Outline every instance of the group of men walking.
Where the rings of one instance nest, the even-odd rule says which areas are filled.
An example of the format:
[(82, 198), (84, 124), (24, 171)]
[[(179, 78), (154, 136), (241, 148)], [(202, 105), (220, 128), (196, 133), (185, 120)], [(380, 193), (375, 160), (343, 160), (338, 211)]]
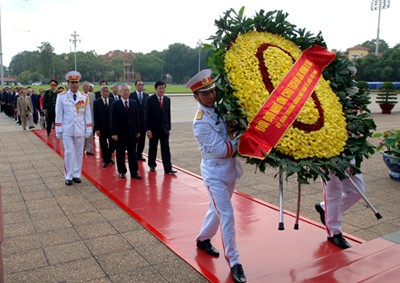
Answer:
[[(146, 135), (149, 139), (149, 150), (148, 163), (151, 172), (155, 172), (158, 142), (161, 142), (161, 154), (165, 174), (173, 174), (178, 173), (172, 167), (169, 143), (169, 133), (171, 129), (171, 120), (170, 99), (164, 96), (166, 84), (162, 82), (155, 82), (155, 95), (149, 96), (144, 90), (144, 81), (135, 81), (136, 90), (131, 93), (129, 85), (114, 85), (109, 89), (107, 82), (103, 81), (98, 96), (89, 90), (87, 81), (83, 83), (83, 94), (79, 90), (80, 72), (72, 71), (65, 76), (68, 83), (68, 91), (57, 96), (55, 106), (55, 123), (56, 137), (64, 140), (65, 182), (68, 186), (80, 182), (83, 154), (85, 150), (84, 146), (93, 143), (93, 133), (99, 137), (103, 168), (116, 162), (112, 157), (115, 150), (117, 168), (120, 178), (126, 178), (127, 171), (125, 156), (128, 155), (128, 166), (131, 178), (142, 179), (138, 171), (138, 161), (145, 161), (143, 154)], [(92, 153), (93, 146), (86, 148), (86, 154)], [(153, 99), (157, 104), (152, 103)]]

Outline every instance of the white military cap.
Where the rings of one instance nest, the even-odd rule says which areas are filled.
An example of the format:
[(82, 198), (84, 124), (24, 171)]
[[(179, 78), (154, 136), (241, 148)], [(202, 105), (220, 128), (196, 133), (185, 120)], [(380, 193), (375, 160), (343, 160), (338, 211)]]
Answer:
[(81, 77), (81, 74), (77, 71), (71, 71), (66, 74), (65, 79), (68, 81), (80, 81)]
[(193, 91), (191, 92), (199, 91), (199, 92), (203, 91), (207, 91), (215, 88), (215, 83), (212, 79), (211, 77), (212, 71), (209, 69), (205, 69), (196, 74), (196, 75), (187, 82), (186, 87), (191, 89)]

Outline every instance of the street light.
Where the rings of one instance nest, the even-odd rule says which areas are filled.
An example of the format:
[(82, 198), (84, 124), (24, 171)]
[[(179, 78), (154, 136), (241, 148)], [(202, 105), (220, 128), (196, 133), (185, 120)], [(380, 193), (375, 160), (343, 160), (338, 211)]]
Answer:
[(74, 58), (75, 68), (75, 72), (77, 69), (76, 52), (76, 46), (79, 41), (80, 44), (81, 40), (79, 38), (78, 40), (79, 34), (75, 33), (77, 32), (75, 30), (73, 34), (71, 34), (72, 38), (70, 40), (70, 44), (71, 42), (74, 46)]
[(390, 0), (372, 0), (371, 3), (371, 11), (379, 10), (378, 17), (378, 24), (377, 33), (376, 46), (375, 55), (378, 56), (379, 44), (380, 23), (380, 17), (382, 8), (383, 9), (389, 8), (390, 4)]
[(4, 81), (3, 64), (3, 56), (2, 47), (1, 30), (1, 5), (0, 7), (0, 70), (1, 84), (1, 88), (3, 91), (4, 85)]
[(201, 62), (201, 55), (202, 45), (202, 41), (199, 39), (197, 43), (197, 47), (199, 48), (198, 55), (198, 72), (200, 72)]

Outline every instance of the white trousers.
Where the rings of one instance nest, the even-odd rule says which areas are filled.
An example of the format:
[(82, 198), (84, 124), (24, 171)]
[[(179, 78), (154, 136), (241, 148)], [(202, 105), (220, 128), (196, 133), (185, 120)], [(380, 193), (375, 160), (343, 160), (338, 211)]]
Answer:
[[(326, 231), (329, 237), (342, 233), (342, 214), (356, 203), (361, 197), (349, 179), (340, 180), (336, 175), (330, 174), (330, 180), (325, 184), (322, 180), (322, 184), (324, 192), (324, 202), (320, 203), (325, 212)], [(350, 175), (349, 176), (361, 191), (365, 192), (365, 188), (362, 174)]]
[(72, 180), (72, 178), (80, 178), (82, 169), (83, 155), (84, 143), (85, 139), (82, 135), (82, 137), (67, 136), (63, 136), (64, 154), (65, 180)]
[(92, 134), (87, 138), (85, 138), (85, 148), (86, 152), (92, 152), (93, 154), (93, 134)]
[(201, 241), (210, 239), (216, 234), (219, 227), (221, 224), (221, 230), (222, 242), (225, 254), (230, 266), (231, 267), (239, 263), (239, 255), (236, 243), (235, 233), (234, 214), (231, 199), (236, 181), (232, 182), (228, 184), (222, 181), (213, 180), (206, 184), (210, 199), (210, 204), (199, 234), (196, 239)]

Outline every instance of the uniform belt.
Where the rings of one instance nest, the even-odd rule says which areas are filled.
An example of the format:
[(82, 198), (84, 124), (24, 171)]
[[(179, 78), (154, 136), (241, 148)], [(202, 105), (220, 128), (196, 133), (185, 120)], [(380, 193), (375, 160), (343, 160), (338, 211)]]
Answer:
[(217, 156), (212, 153), (202, 153), (202, 158), (203, 160), (214, 159), (221, 159), (224, 157), (221, 157)]

